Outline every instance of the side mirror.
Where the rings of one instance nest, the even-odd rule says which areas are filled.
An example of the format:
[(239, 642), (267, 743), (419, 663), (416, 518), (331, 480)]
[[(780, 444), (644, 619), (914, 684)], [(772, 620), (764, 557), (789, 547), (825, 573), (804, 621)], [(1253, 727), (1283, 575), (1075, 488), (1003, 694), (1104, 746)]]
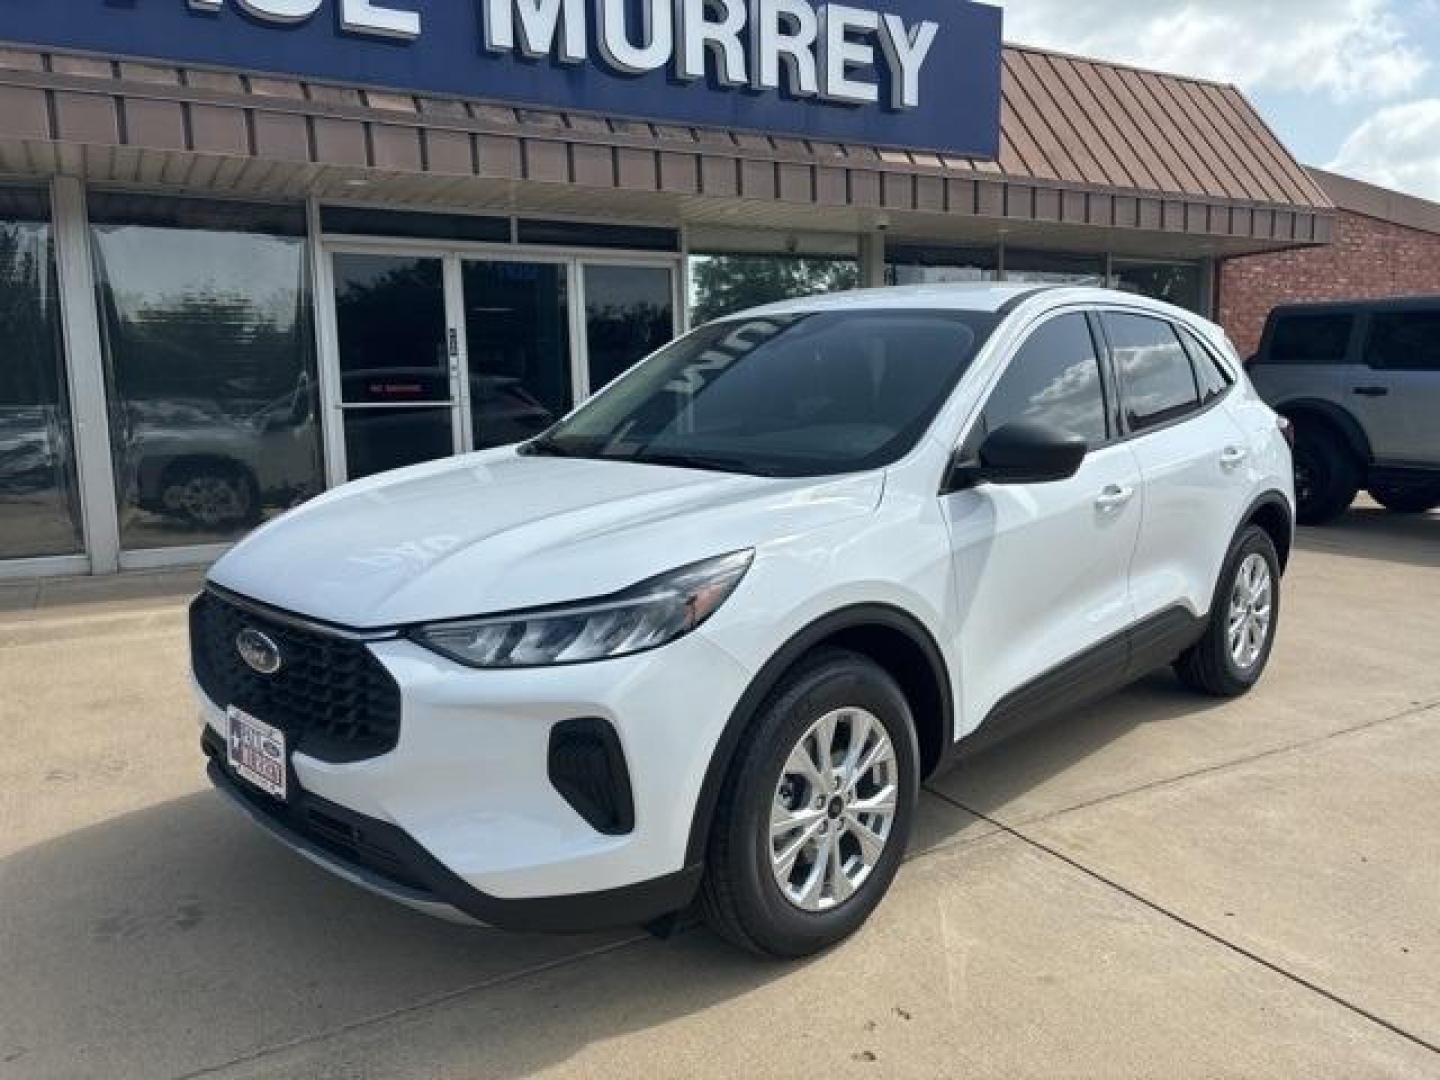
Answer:
[(975, 458), (955, 461), (946, 488), (947, 492), (959, 491), (983, 483), (1002, 485), (1029, 485), (1063, 481), (1076, 475), (1088, 452), (1088, 443), (1084, 438), (1046, 424), (1031, 422), (1015, 422), (1003, 426), (990, 433), (982, 443)]

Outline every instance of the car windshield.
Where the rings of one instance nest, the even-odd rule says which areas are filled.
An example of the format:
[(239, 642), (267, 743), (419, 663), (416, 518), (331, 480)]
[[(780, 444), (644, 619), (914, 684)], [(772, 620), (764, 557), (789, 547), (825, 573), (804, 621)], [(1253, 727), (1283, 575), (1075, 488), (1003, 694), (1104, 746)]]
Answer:
[(955, 311), (863, 310), (742, 317), (708, 325), (665, 347), (525, 448), (525, 453), (621, 460), (771, 476), (833, 475), (885, 466), (907, 453), (921, 437), (999, 320), (997, 315)]

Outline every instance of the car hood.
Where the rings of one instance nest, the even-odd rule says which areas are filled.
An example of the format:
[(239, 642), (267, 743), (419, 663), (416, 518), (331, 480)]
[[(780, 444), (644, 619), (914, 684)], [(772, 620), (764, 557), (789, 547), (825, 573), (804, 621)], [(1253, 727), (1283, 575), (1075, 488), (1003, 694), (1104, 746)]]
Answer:
[(835, 479), (772, 479), (621, 462), (522, 456), (508, 448), (417, 466), (343, 486), (262, 527), (224, 556), (210, 571), (212, 583), (298, 614), (362, 629), (507, 611), (600, 596), (698, 560), (785, 539), (874, 510), (883, 489), (883, 473)]

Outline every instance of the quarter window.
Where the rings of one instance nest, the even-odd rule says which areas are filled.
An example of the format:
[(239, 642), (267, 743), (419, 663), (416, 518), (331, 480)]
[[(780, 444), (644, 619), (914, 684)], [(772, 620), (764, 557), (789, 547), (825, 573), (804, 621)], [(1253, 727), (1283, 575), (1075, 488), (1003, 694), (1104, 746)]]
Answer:
[(1111, 312), (1103, 317), (1115, 360), (1128, 424), (1132, 431), (1143, 431), (1180, 418), (1200, 408), (1200, 397), (1190, 361), (1171, 323), (1149, 317)]
[(1372, 315), (1365, 357), (1367, 365), (1374, 368), (1396, 370), (1440, 371), (1440, 311), (1415, 311)]
[(985, 430), (992, 431), (1010, 422), (1027, 421), (1044, 423), (1085, 438), (1092, 447), (1103, 444), (1108, 438), (1105, 401), (1097, 352), (1085, 316), (1071, 313), (1045, 322), (1020, 348), (991, 396), (984, 413)]
[(1263, 358), (1266, 363), (1293, 365), (1340, 365), (1345, 363), (1354, 322), (1353, 314), (1308, 314), (1279, 316), (1275, 322), (1268, 351)]
[(1181, 336), (1194, 364), (1196, 378), (1199, 386), (1202, 404), (1206, 404), (1223, 395), (1233, 383), (1233, 378), (1215, 357), (1212, 351), (1191, 331), (1182, 326)]

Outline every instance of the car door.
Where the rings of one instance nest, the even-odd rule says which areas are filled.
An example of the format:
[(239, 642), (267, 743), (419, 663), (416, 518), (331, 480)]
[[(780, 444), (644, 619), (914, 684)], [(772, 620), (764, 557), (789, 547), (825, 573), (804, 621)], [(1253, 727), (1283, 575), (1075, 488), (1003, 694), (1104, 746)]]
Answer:
[(1141, 521), (1140, 470), (1132, 450), (1120, 440), (1098, 346), (1085, 312), (1069, 310), (1050, 316), (1032, 328), (1005, 367), (962, 445), (966, 454), (975, 452), (986, 433), (1016, 420), (1045, 423), (1085, 437), (1091, 447), (1076, 476), (1061, 482), (1019, 486), (984, 484), (943, 497), (952, 542), (959, 618), (963, 724), (971, 729), (990, 715), (1001, 701), (1078, 656), (1092, 652), (1118, 672), (1125, 664), (1124, 632), (1133, 618), (1127, 580)]
[(1355, 408), (1370, 439), (1374, 458), (1382, 464), (1440, 465), (1440, 309), (1381, 310), (1370, 315), (1362, 355), (1366, 366), (1364, 378), (1352, 389), (1356, 396)]
[(1267, 402), (1278, 408), (1297, 401), (1319, 401), (1353, 413), (1355, 404), (1362, 398), (1353, 391), (1365, 384), (1368, 373), (1355, 359), (1353, 343), (1358, 319), (1354, 310), (1341, 308), (1310, 311), (1279, 311), (1272, 317), (1262, 349), (1249, 369), (1252, 382)]
[(1132, 600), (1138, 625), (1168, 617), (1178, 608), (1197, 618), (1208, 613), (1220, 569), (1251, 489), (1246, 464), (1251, 451), (1245, 434), (1223, 405), (1231, 387), (1200, 380), (1177, 327), (1165, 318), (1137, 312), (1110, 310), (1101, 317), (1117, 380), (1128, 443), (1138, 462), (1144, 488), (1144, 514), (1130, 576)]

